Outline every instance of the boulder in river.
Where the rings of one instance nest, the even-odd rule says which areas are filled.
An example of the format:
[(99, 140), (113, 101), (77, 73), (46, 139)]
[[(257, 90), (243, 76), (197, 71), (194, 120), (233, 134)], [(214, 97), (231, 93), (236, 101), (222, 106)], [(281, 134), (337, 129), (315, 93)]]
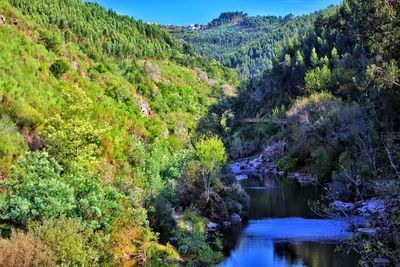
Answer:
[(221, 226), (218, 224), (211, 222), (212, 223), (208, 223), (207, 226), (207, 231), (213, 232), (218, 230), (218, 228), (219, 230)]
[(231, 222), (225, 221), (222, 223), (222, 226), (223, 230), (229, 230), (232, 226)]
[(242, 223), (242, 219), (241, 218), (238, 214), (234, 213), (231, 215), (230, 216), (229, 221), (234, 225), (240, 224)]

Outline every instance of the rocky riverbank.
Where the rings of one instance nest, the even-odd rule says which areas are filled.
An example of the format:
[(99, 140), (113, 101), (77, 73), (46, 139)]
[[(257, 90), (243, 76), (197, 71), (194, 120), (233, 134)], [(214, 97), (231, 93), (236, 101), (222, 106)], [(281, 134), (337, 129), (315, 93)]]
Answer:
[(269, 145), (264, 146), (262, 153), (255, 157), (245, 158), (233, 163), (229, 167), (230, 173), (236, 174), (236, 179), (240, 181), (248, 178), (246, 174), (253, 173), (272, 173), (276, 174), (280, 176), (285, 176), (289, 179), (295, 181), (302, 186), (312, 185), (316, 183), (316, 179), (312, 175), (304, 173), (294, 172), (286, 173), (277, 169), (277, 161), (284, 156), (284, 152), (286, 144), (283, 140)]

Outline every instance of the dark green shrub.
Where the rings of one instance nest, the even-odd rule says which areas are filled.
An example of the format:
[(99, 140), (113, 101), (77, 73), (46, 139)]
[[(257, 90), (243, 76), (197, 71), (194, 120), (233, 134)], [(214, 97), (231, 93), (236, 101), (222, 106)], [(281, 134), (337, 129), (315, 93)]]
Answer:
[(70, 70), (70, 64), (66, 61), (62, 59), (58, 60), (57, 60), (51, 65), (50, 70), (52, 73), (56, 78), (59, 78), (64, 74)]
[(51, 33), (46, 31), (41, 31), (40, 34), (40, 40), (45, 47), (49, 50), (57, 53), (58, 52), (61, 50), (62, 40), (60, 36), (56, 34)]
[(327, 149), (328, 148), (322, 147), (318, 147), (317, 149), (313, 151), (311, 155), (312, 163), (312, 170), (313, 172), (318, 178), (321, 181), (326, 178), (330, 175), (333, 168), (334, 164), (332, 157), (332, 156)]
[(297, 163), (298, 159), (289, 157), (290, 156), (286, 156), (279, 160), (277, 164), (277, 168), (283, 171), (287, 172), (295, 170)]

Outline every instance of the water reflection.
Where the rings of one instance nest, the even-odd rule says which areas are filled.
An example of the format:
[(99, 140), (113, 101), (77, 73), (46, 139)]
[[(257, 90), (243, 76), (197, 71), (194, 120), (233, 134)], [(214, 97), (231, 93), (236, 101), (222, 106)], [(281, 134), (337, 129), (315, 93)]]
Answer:
[(318, 189), (311, 187), (303, 188), (286, 180), (281, 180), (272, 175), (253, 175), (243, 183), (252, 200), (248, 224), (242, 229), (237, 229), (230, 234), (231, 239), (226, 239), (226, 248), (230, 250), (230, 256), (219, 266), (250, 267), (274, 267), (299, 266), (322, 267), (352, 267), (357, 265), (357, 256), (346, 256), (335, 252), (335, 248), (337, 241), (345, 238), (349, 235), (346, 231), (347, 223), (341, 220), (324, 220), (317, 217), (309, 208), (308, 204), (309, 200), (316, 200), (319, 195)]

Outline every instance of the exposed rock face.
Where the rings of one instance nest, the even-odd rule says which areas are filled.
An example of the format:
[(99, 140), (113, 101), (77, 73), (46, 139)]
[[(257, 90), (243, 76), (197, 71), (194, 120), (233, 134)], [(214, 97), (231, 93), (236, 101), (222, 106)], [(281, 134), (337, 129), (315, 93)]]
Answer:
[(151, 116), (152, 113), (149, 105), (142, 97), (138, 96), (136, 96), (136, 101), (139, 106), (141, 111), (141, 115), (146, 117)]
[(218, 82), (214, 80), (209, 78), (207, 73), (198, 68), (196, 68), (197, 73), (199, 81), (204, 82), (211, 86), (215, 85)]
[(0, 24), (6, 24), (6, 19), (1, 13), (0, 16)]
[(35, 151), (42, 150), (44, 146), (40, 136), (38, 134), (34, 133), (31, 134), (23, 133), (24, 140), (26, 144), (28, 144), (29, 147), (31, 151)]
[(158, 65), (147, 62), (145, 65), (145, 71), (146, 73), (153, 82), (157, 83), (162, 81), (161, 72), (161, 71)]
[[(236, 179), (239, 180), (243, 180), (247, 178), (246, 174), (251, 173), (266, 173), (264, 172), (273, 173), (281, 176), (285, 173), (277, 170), (276, 165), (276, 161), (284, 155), (284, 151), (286, 143), (282, 141), (266, 146), (265, 145), (263, 152), (257, 157), (252, 159), (248, 158), (237, 162), (230, 165), (230, 170), (232, 173), (237, 174)], [(309, 174), (305, 174), (294, 172), (288, 174), (288, 179), (295, 181), (302, 186), (314, 185), (316, 181), (315, 177)]]
[(235, 94), (235, 90), (232, 86), (228, 84), (225, 84), (221, 86), (222, 89), (227, 96), (233, 96)]
[(293, 180), (294, 180), (299, 184), (303, 186), (305, 186), (315, 184), (315, 177), (309, 174), (304, 174), (295, 172), (293, 173), (289, 173), (288, 175), (288, 179)]

